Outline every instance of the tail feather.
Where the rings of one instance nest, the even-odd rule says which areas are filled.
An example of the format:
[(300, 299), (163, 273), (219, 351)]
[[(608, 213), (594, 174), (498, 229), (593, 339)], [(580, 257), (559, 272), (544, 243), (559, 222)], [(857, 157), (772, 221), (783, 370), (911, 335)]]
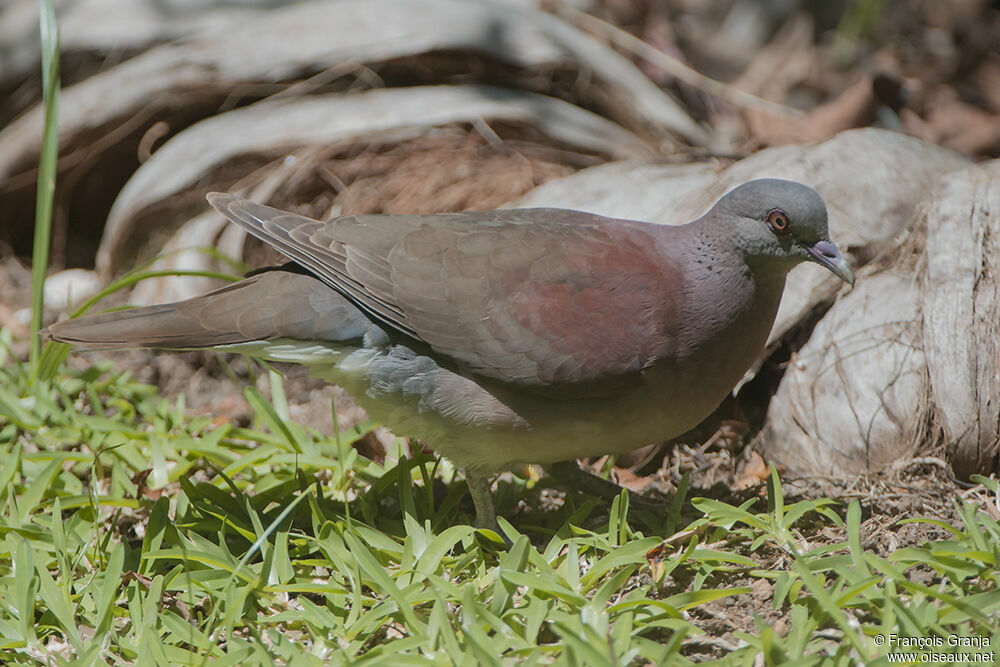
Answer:
[(198, 349), (280, 338), (340, 342), (362, 337), (372, 325), (371, 321), (344, 297), (314, 277), (296, 271), (274, 270), (264, 272), (198, 297), (180, 302), (91, 315), (52, 324), (47, 331), (53, 339), (88, 349), (158, 348), (179, 349)]
[(178, 315), (178, 303), (96, 314), (53, 324), (46, 330), (53, 339), (87, 349), (156, 348), (171, 348), (182, 349), (208, 347), (247, 340), (236, 331), (222, 332), (207, 330), (197, 322)]

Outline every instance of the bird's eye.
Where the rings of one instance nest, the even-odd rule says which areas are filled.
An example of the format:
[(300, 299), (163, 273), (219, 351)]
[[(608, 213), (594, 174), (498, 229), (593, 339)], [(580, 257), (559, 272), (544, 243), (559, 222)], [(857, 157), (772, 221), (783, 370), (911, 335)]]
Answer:
[(768, 212), (765, 219), (767, 223), (773, 231), (779, 234), (784, 234), (790, 232), (791, 221), (788, 215), (783, 209), (775, 208)]

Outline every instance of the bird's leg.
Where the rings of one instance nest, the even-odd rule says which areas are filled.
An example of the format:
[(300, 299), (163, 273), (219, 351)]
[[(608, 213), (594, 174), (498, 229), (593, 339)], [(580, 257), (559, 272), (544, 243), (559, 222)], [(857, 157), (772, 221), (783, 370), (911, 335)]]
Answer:
[(466, 479), (476, 510), (475, 527), (493, 530), (499, 535), (503, 535), (498, 524), (488, 476), (485, 476), (466, 470)]
[[(592, 474), (580, 468), (576, 461), (564, 461), (545, 465), (544, 468), (549, 475), (571, 489), (587, 494), (610, 500), (619, 496), (625, 487)], [(630, 490), (628, 491), (630, 506), (647, 511), (660, 511), (663, 507), (663, 503)]]

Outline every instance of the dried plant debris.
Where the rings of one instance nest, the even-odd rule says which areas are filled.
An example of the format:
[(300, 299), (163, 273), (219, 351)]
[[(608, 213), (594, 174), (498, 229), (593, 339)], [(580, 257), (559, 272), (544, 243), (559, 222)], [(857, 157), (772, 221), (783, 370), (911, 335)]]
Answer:
[(592, 154), (622, 157), (649, 156), (649, 146), (618, 125), (561, 100), (517, 90), (484, 86), (434, 86), (375, 90), (353, 95), (336, 94), (263, 102), (203, 120), (172, 138), (138, 169), (121, 190), (109, 214), (97, 261), (97, 271), (109, 276), (117, 264), (115, 252), (135, 231), (129, 224), (141, 209), (186, 190), (224, 163), (247, 154), (272, 152), (285, 148), (325, 145), (383, 135), (383, 141), (416, 137), (437, 126), (465, 122), (480, 128), (490, 139), (501, 140), (489, 128), (491, 122), (518, 123), (533, 128), (556, 145)]
[(951, 174), (922, 209), (921, 221), (926, 233), (921, 291), (923, 334), (922, 345), (926, 358), (935, 423), (941, 428), (949, 459), (957, 475), (964, 479), (973, 473), (988, 474), (1000, 470), (1000, 352), (1000, 222), (997, 217), (1000, 206), (1000, 160)]
[(896, 271), (860, 272), (856, 288), (841, 298), (817, 324), (805, 346), (794, 353), (775, 396), (771, 401), (761, 442), (765, 456), (784, 464), (793, 473), (841, 476), (883, 470), (898, 461), (907, 459), (924, 441), (928, 419), (926, 366), (920, 343), (919, 290), (912, 269)]
[[(332, 77), (397, 58), (436, 51), (480, 53), (520, 68), (571, 67), (585, 73), (589, 86), (605, 87), (607, 101), (630, 100), (609, 111), (627, 126), (638, 124), (658, 129), (662, 141), (675, 132), (697, 143), (707, 138), (704, 130), (625, 58), (554, 16), (528, 8), (492, 2), (473, 3), (462, 0), (374, 0), (347, 4), (319, 0), (294, 4), (222, 24), (190, 38), (156, 47), (63, 91), (60, 112), (60, 128), (63, 138), (131, 116), (154, 100), (166, 100), (180, 91), (214, 90), (223, 97), (239, 93), (239, 84), (281, 83), (320, 73)], [(0, 177), (6, 177), (31, 154), (41, 127), (43, 109), (36, 107), (0, 132)]]

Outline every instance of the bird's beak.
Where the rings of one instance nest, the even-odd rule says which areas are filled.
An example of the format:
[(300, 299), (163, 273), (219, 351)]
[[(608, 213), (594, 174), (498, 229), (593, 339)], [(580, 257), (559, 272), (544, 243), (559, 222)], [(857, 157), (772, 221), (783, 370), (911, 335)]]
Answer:
[(815, 262), (825, 267), (837, 276), (849, 284), (853, 287), (855, 282), (855, 277), (853, 272), (835, 245), (831, 241), (821, 240), (806, 248), (809, 253)]

